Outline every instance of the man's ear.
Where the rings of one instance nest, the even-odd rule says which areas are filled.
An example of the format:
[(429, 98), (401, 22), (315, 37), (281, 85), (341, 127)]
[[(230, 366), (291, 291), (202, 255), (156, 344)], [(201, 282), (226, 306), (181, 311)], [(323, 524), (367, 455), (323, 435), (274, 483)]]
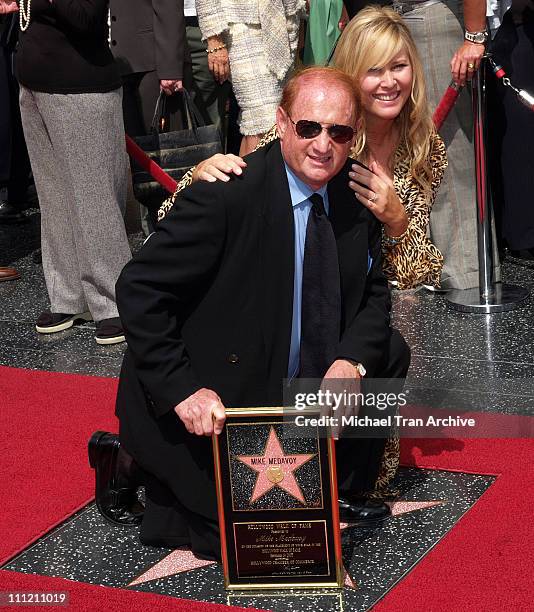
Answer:
[(276, 114), (276, 118), (277, 132), (280, 140), (283, 140), (284, 135), (286, 130), (288, 126), (288, 122), (289, 120), (287, 114), (282, 107), (278, 106)]

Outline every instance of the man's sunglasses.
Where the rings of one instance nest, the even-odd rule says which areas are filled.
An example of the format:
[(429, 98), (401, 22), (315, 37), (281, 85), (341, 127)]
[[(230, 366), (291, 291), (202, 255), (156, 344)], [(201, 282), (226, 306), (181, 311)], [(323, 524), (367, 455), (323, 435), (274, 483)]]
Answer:
[(350, 141), (353, 137), (355, 132), (351, 126), (343, 125), (333, 124), (328, 127), (324, 127), (319, 123), (314, 121), (306, 120), (293, 121), (289, 114), (288, 115), (289, 119), (295, 127), (295, 130), (298, 136), (305, 139), (311, 139), (320, 135), (322, 130), (326, 130), (330, 138), (335, 142), (340, 144), (344, 144)]

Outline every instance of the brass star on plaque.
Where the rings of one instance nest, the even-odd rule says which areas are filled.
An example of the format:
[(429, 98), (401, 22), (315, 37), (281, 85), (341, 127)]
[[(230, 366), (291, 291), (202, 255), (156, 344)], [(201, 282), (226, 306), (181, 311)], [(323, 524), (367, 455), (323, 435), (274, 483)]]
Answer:
[(239, 460), (258, 473), (253, 492), (249, 503), (255, 502), (277, 485), (305, 505), (305, 500), (302, 491), (297, 482), (294, 473), (299, 468), (315, 456), (315, 454), (306, 454), (286, 455), (276, 434), (274, 427), (271, 427), (264, 454), (256, 456), (235, 456)]

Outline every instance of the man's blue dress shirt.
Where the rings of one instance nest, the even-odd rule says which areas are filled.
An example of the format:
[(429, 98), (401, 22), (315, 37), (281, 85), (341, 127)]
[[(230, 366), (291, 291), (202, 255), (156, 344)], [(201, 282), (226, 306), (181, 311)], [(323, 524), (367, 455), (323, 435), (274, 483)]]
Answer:
[(327, 189), (326, 185), (315, 192), (294, 174), (289, 167), (285, 165), (288, 181), (293, 211), (295, 231), (295, 247), (294, 286), (291, 341), (288, 368), (288, 379), (296, 376), (299, 370), (300, 356), (301, 322), (302, 300), (302, 285), (304, 252), (307, 223), (312, 204), (309, 198), (313, 193), (317, 193), (323, 197), (324, 205), (327, 215), (329, 211), (329, 205)]

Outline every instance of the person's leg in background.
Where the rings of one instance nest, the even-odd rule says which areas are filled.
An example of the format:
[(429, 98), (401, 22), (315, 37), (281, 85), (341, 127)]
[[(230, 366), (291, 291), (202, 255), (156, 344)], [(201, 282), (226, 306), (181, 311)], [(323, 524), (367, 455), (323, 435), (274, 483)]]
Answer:
[[(122, 75), (123, 87), (123, 99), (122, 104), (125, 132), (132, 138), (149, 134), (157, 100), (159, 95), (159, 81), (155, 71), (145, 72)], [(136, 200), (133, 191), (133, 186), (130, 179), (130, 185), (128, 197), (132, 199), (134, 206), (138, 206), (140, 224), (145, 236), (149, 235), (154, 229), (155, 224), (152, 218), (148, 207), (142, 202)]]
[[(0, 184), (8, 184), (12, 168), (11, 141), (11, 119), (12, 107), (10, 97), (8, 78), (8, 67), (3, 48), (0, 48)], [(0, 282), (15, 280), (21, 277), (19, 273), (15, 268), (0, 266)], [(0, 220), (7, 204), (0, 202)], [(7, 212), (9, 217), (14, 218), (12, 213), (18, 211), (10, 211), (8, 206)], [(17, 218), (15, 222), (21, 219)], [(16, 105), (18, 108), (18, 101)]]
[(10, 116), (11, 111), (7, 72), (7, 67), (4, 54), (3, 49), (0, 49), (0, 182), (5, 183), (8, 179), (10, 168), (10, 141), (11, 137)]
[[(497, 116), (491, 117), (501, 129), (497, 137), (500, 148), (500, 177), (502, 184), (502, 236), (511, 250), (514, 256), (530, 260), (534, 259), (534, 207), (532, 202), (534, 187), (534, 113), (522, 105), (513, 91), (499, 82), (493, 87), (498, 98)], [(534, 76), (532, 68), (534, 60), (534, 12), (526, 10), (517, 15), (513, 6), (506, 14), (492, 44), (492, 51), (495, 55), (495, 61), (502, 65), (514, 85), (531, 93), (534, 93)]]
[(1, 155), (3, 159), (0, 163), (4, 167), (0, 174), (0, 179), (7, 189), (7, 198), (5, 202), (0, 202), (0, 223), (10, 224), (24, 222), (26, 218), (21, 211), (28, 207), (27, 198), (27, 192), (30, 181), (31, 168), (23, 132), (18, 101), (19, 95), (18, 83), (13, 73), (12, 58), (12, 51), (7, 47), (1, 49), (0, 58), (0, 81), (1, 85), (0, 106), (2, 117), (6, 124), (7, 130), (1, 139), (2, 145)]
[(114, 290), (115, 283), (130, 254), (122, 214), (126, 196), (127, 162), (123, 139), (123, 127), (120, 90), (101, 94), (68, 94), (62, 95), (34, 92), (21, 88), (21, 107), (24, 129), (41, 204), (43, 264), (52, 313), (80, 313), (88, 309), (97, 323), (97, 343), (107, 343), (122, 341), (124, 335), (117, 333), (109, 341), (99, 342), (99, 323), (118, 318)]
[(207, 47), (206, 42), (202, 40), (197, 17), (186, 17), (186, 28), (187, 42), (191, 55), (191, 64), (186, 64), (187, 71), (185, 79), (185, 87), (191, 91), (194, 102), (202, 114), (206, 124), (214, 124), (220, 129), (224, 141), (226, 124), (226, 108), (231, 86), (229, 80), (222, 84), (216, 82), (208, 68)]
[(99, 321), (118, 318), (114, 286), (122, 269), (131, 256), (123, 220), (123, 215), (126, 198), (127, 160), (123, 137), (124, 131), (121, 104), (123, 91), (119, 89), (107, 93), (71, 94), (56, 97), (53, 108), (48, 108), (48, 122), (56, 133), (57, 155), (70, 186), (73, 198), (69, 212), (72, 224), (78, 268), (84, 295), (90, 311), (97, 324), (97, 342)]
[(54, 143), (54, 135), (45, 118), (47, 105), (53, 104), (52, 94), (40, 94), (41, 104), (35, 93), (21, 86), (20, 106), (23, 128), (33, 170), (41, 211), (41, 243), (44, 274), (52, 313), (57, 313), (74, 315), (88, 310), (80, 278), (70, 208), (73, 196), (66, 181), (65, 172), (56, 154), (58, 143)]
[(31, 167), (24, 135), (18, 102), (19, 96), (19, 87), (14, 75), (10, 74), (9, 79), (11, 106), (11, 124), (12, 128), (11, 149), (11, 161), (9, 178), (7, 184), (7, 203), (0, 208), (0, 222), (18, 222), (25, 221), (22, 211), (28, 208), (28, 189), (30, 182)]
[[(462, 289), (478, 286), (478, 266), (473, 131), (470, 87), (464, 87), (439, 133), (447, 146), (448, 165), (430, 216), (430, 238), (444, 256), (444, 264), (441, 287), (445, 289), (455, 288)], [(461, 4), (456, 0), (448, 0), (427, 6), (417, 7), (403, 15), (422, 57), (428, 96), (432, 111), (437, 107), (451, 80), (450, 65), (451, 58), (463, 40), (463, 16)], [(500, 276), (498, 257), (495, 247), (496, 274)]]

